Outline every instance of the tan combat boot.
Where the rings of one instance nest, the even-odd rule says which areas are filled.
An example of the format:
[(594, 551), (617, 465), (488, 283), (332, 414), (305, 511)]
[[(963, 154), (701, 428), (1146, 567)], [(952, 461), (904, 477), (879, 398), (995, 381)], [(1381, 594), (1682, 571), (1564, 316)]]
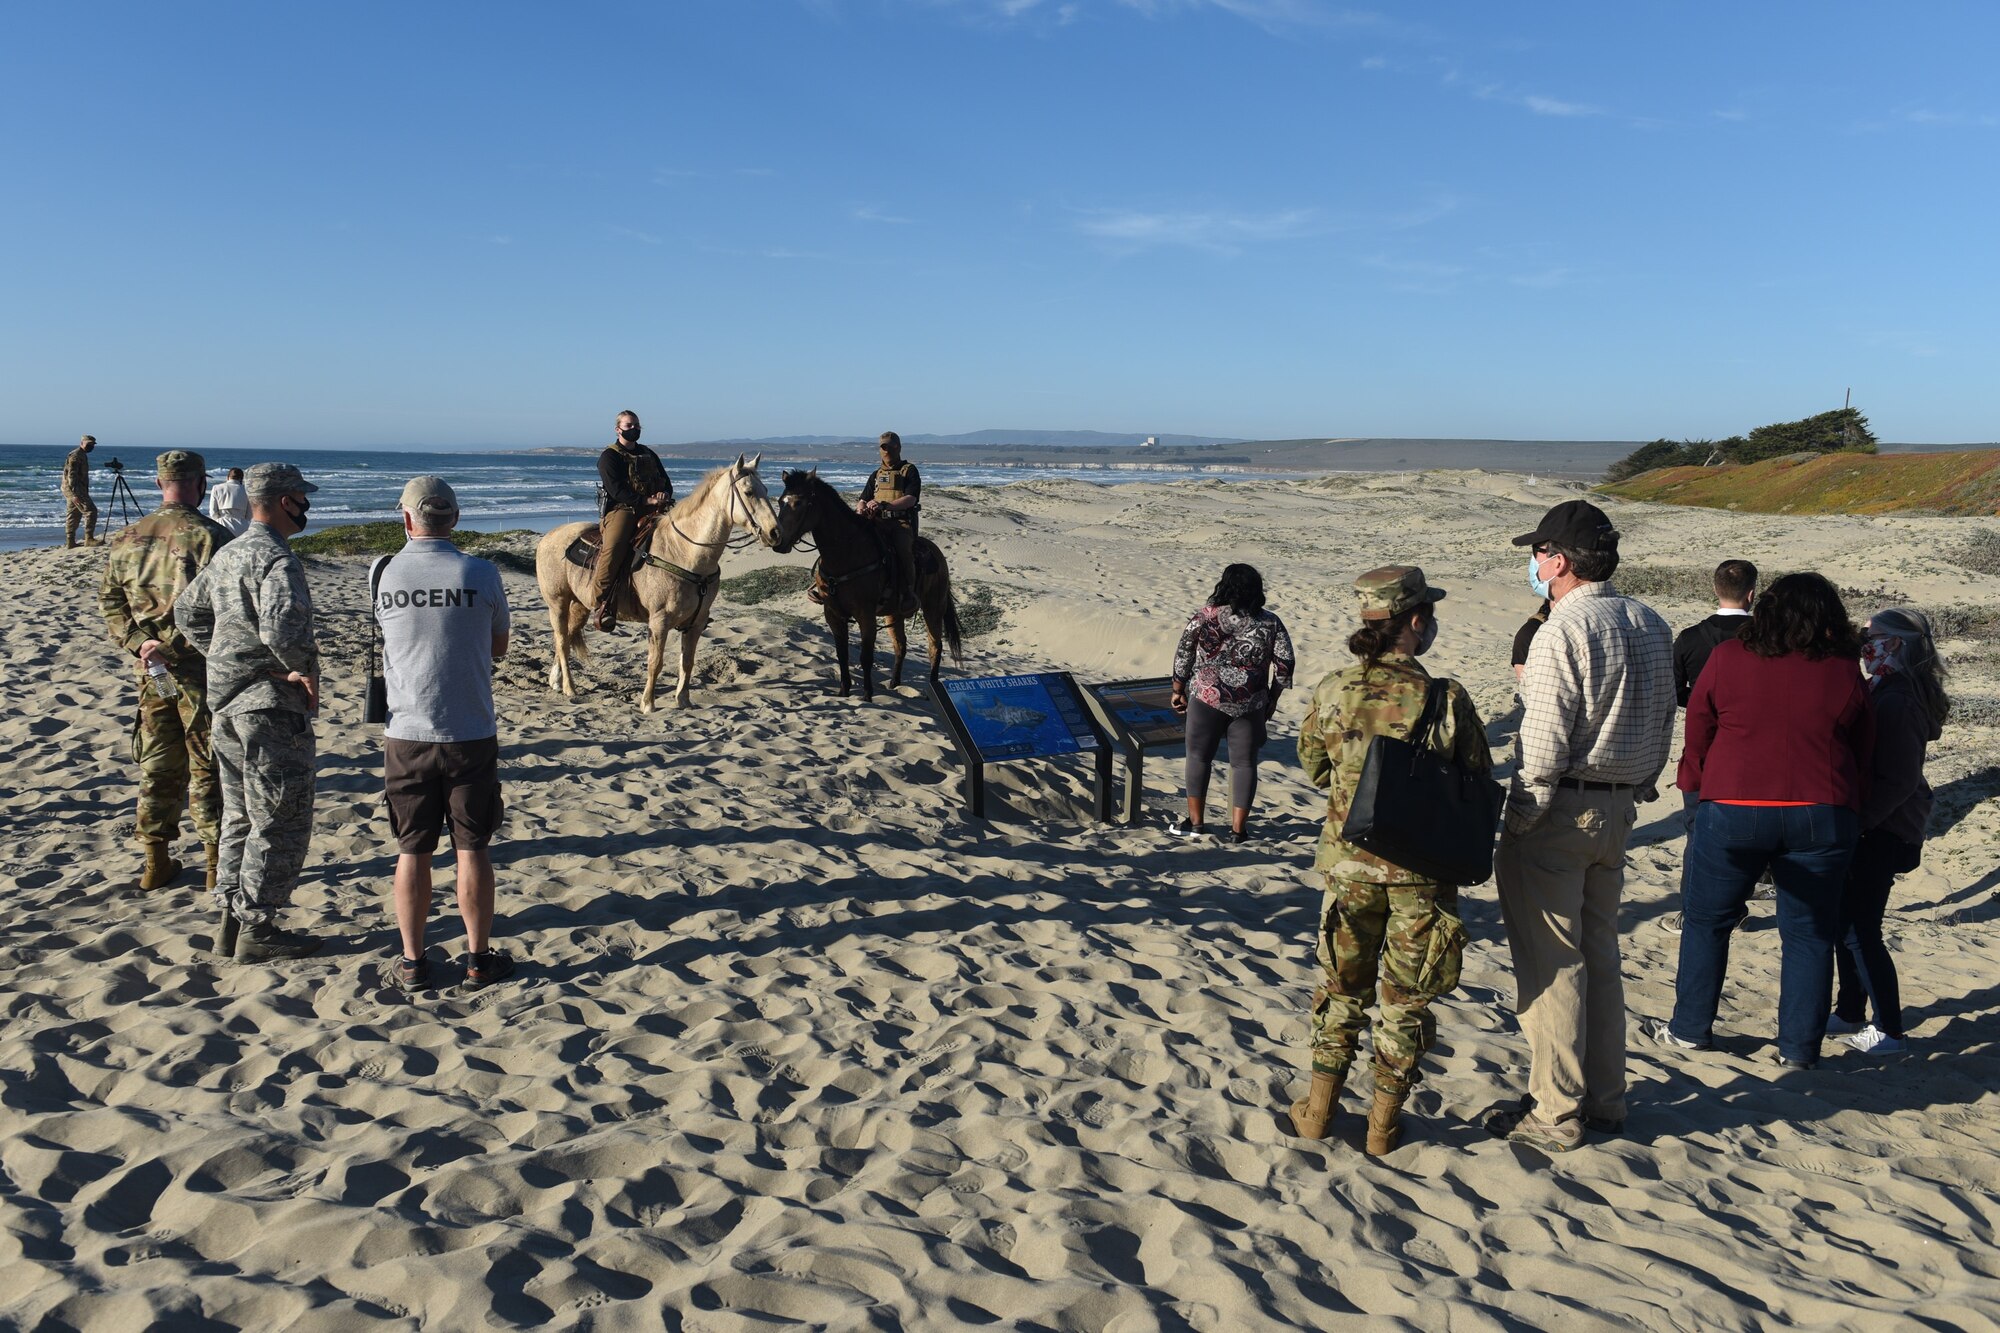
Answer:
[(1394, 1151), (1400, 1144), (1402, 1129), (1401, 1121), (1407, 1092), (1393, 1092), (1377, 1088), (1368, 1119), (1365, 1152), (1371, 1156), (1382, 1156)]
[(1295, 1135), (1314, 1140), (1325, 1139), (1344, 1081), (1341, 1077), (1315, 1070), (1312, 1074), (1307, 1099), (1291, 1103), (1290, 1116)]
[(169, 884), (183, 871), (183, 865), (171, 858), (168, 844), (161, 840), (146, 840), (141, 844), (146, 859), (139, 883), (140, 891), (154, 891)]
[(219, 844), (209, 843), (204, 846), (206, 861), (206, 888), (211, 891), (215, 888), (218, 874), (219, 858)]

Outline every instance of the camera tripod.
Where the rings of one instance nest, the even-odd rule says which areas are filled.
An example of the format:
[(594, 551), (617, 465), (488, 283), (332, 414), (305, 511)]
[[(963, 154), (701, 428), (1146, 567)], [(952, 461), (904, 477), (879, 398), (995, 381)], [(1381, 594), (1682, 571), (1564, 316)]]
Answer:
[[(115, 457), (106, 463), (105, 470), (110, 473), (112, 479), (110, 492), (105, 505), (105, 528), (107, 533), (115, 527), (130, 523), (134, 518), (144, 516), (145, 510), (125, 478), (123, 464)], [(115, 510), (116, 518), (111, 517)]]

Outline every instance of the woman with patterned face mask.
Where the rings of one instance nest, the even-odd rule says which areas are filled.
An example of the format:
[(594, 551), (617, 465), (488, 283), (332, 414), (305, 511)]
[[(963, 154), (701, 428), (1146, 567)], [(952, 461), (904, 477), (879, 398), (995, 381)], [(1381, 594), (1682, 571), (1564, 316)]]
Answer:
[[(1906, 1050), (1896, 969), (1881, 936), (1887, 901), (1896, 876), (1916, 868), (1934, 797), (1922, 774), (1929, 743), (1938, 739), (1951, 705), (1943, 687), (1945, 669), (1938, 659), (1928, 619), (1912, 608), (1897, 608), (1878, 613), (1868, 624), (1861, 657), (1876, 712), (1876, 738), (1860, 820), (1861, 832), (1843, 894), (1836, 1005), (1827, 1027), (1858, 1051), (1888, 1053)], [(1863, 1021), (1872, 1005), (1873, 1023)]]

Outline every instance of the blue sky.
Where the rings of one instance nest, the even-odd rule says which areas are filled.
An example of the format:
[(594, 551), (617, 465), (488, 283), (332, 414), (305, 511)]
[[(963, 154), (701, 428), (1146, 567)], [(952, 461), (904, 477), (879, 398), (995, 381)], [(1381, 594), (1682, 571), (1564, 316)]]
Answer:
[(1999, 439), (2000, 289), (1991, 236), (2000, 198), (2000, 9), (1974, 4), (1439, 4), (1365, 12), (1307, 0), (720, 0), (528, 5), (472, 4), (15, 4), (0, 10), (0, 440), (337, 446), (595, 443), (628, 405), (657, 439), (1019, 427), (1227, 434), (1631, 438), (1717, 436), (1839, 405), (1848, 385), (1885, 440)]

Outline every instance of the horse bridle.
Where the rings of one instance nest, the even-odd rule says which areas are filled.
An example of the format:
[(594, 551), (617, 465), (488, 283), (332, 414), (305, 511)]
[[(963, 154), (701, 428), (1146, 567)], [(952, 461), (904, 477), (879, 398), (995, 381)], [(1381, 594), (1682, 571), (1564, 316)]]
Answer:
[[(729, 486), (730, 501), (726, 516), (728, 526), (735, 526), (737, 506), (742, 505), (744, 512), (744, 525), (751, 530), (754, 542), (756, 528), (754, 516), (749, 510), (747, 503), (736, 490), (735, 480), (732, 476)], [(685, 542), (698, 547), (714, 547), (736, 549), (730, 547), (731, 537), (726, 526), (724, 538), (711, 542), (701, 541), (690, 537), (681, 530), (669, 513), (668, 520), (670, 529)]]

